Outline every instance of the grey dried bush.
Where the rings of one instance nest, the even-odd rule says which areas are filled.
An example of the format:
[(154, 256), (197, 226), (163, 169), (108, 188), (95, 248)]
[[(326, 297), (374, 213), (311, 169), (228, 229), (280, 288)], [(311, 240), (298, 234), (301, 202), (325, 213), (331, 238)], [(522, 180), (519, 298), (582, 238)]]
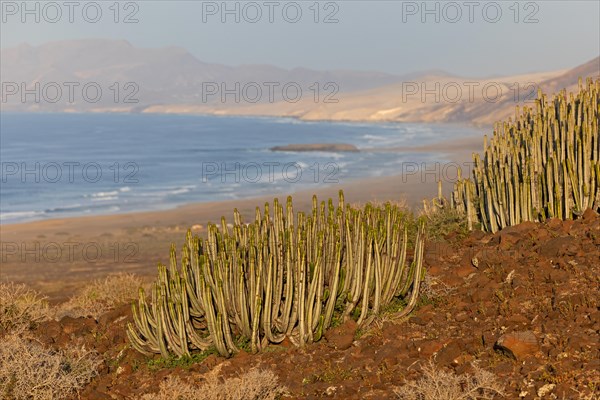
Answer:
[(418, 381), (409, 381), (403, 386), (394, 390), (399, 399), (406, 400), (484, 400), (504, 397), (504, 386), (500, 383), (495, 375), (482, 369), (475, 364), (472, 365), (474, 370), (473, 374), (469, 374), (459, 375), (436, 368), (434, 364), (431, 362), (423, 367), (423, 376)]
[(155, 394), (146, 394), (142, 400), (275, 400), (287, 393), (287, 389), (280, 384), (277, 377), (272, 371), (259, 369), (255, 367), (237, 377), (229, 378), (222, 381), (219, 377), (221, 366), (220, 364), (210, 372), (204, 375), (205, 382), (197, 385), (187, 383), (176, 377), (170, 376), (160, 384), (159, 392)]
[(133, 274), (121, 273), (117, 273), (109, 276), (103, 279), (99, 279), (92, 282), (85, 286), (81, 291), (59, 307), (57, 314), (59, 318), (66, 315), (70, 316), (74, 318), (81, 317), (90, 317), (97, 318), (104, 313), (120, 305), (129, 303), (138, 297), (138, 291), (143, 283), (141, 278)]
[(422, 297), (430, 299), (445, 299), (454, 292), (457, 288), (448, 285), (440, 279), (436, 277), (427, 274), (423, 280), (421, 284), (421, 289), (420, 293)]
[[(600, 393), (583, 393), (576, 389), (572, 388), (571, 390), (577, 394), (577, 397), (572, 397), (576, 395), (574, 395), (568, 398), (571, 398), (579, 400), (600, 400)], [(567, 399), (566, 395), (563, 395), (561, 399), (561, 400), (565, 400)]]
[(51, 310), (45, 297), (23, 284), (18, 284), (11, 282), (2, 282), (0, 285), (0, 328), (6, 332), (21, 332), (30, 328), (37, 323), (50, 318)]
[(10, 334), (3, 338), (2, 346), (0, 346), (0, 398), (4, 399), (25, 400), (40, 400), (61, 399), (71, 397), (88, 383), (96, 374), (100, 361), (94, 354), (83, 347), (71, 346), (64, 350), (58, 351), (46, 348), (34, 339), (21, 337), (16, 334)]

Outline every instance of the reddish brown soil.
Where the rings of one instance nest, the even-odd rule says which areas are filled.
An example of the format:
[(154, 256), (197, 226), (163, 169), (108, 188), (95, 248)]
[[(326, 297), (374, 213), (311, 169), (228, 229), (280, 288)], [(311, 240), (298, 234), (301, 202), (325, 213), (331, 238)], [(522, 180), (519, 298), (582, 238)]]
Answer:
[(432, 359), (436, 365), (462, 373), (471, 371), (471, 361), (477, 360), (480, 366), (494, 373), (506, 384), (508, 399), (534, 399), (539, 388), (548, 383), (557, 384), (552, 393), (561, 398), (578, 398), (573, 388), (584, 393), (600, 392), (600, 216), (588, 211), (582, 221), (551, 220), (544, 224), (524, 223), (493, 235), (475, 232), (463, 238), (451, 234), (441, 241), (428, 243), (426, 262), (429, 276), (424, 297), (415, 311), (407, 318), (398, 321), (390, 314), (382, 316), (366, 331), (356, 332), (352, 321), (329, 332), (324, 339), (303, 349), (296, 348), (287, 343), (269, 348), (262, 354), (252, 355), (242, 352), (228, 360), (212, 355), (196, 365), (150, 370), (147, 358), (128, 348), (124, 327), (131, 318), (130, 306), (125, 306), (102, 316), (99, 320), (63, 318), (60, 322), (47, 322), (37, 327), (36, 333), (47, 345), (60, 347), (70, 342), (82, 341), (96, 349), (105, 360), (100, 373), (80, 396), (87, 399), (126, 399), (157, 390), (160, 382), (172, 374), (191, 380), (200, 380), (202, 374), (223, 363), (223, 376), (231, 376), (257, 365), (273, 370), (290, 392), (290, 398), (386, 399), (395, 397), (392, 389), (408, 379), (420, 378), (420, 367)]

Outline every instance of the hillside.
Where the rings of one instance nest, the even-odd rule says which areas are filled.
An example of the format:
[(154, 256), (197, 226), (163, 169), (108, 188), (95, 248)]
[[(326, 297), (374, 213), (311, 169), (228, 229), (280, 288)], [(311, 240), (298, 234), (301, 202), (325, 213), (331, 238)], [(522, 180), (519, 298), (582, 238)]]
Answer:
[[(479, 232), (452, 231), (428, 243), (425, 262), (428, 273), (422, 295), (416, 310), (406, 318), (396, 319), (394, 309), (382, 313), (367, 330), (357, 330), (353, 320), (327, 332), (324, 339), (303, 349), (297, 348), (287, 340), (254, 356), (243, 350), (228, 360), (213, 354), (199, 354), (195, 358), (160, 360), (159, 356), (147, 358), (129, 347), (125, 334), (126, 324), (132, 321), (131, 305), (126, 304), (94, 318), (64, 316), (60, 319), (41, 322), (30, 333), (36, 340), (53, 350), (68, 349), (76, 343), (98, 353), (100, 362), (97, 376), (79, 393), (82, 399), (131, 399), (154, 393), (164, 386), (162, 400), (189, 387), (208, 395), (217, 388), (206, 386), (214, 374), (218, 375), (223, 389), (234, 390), (236, 377), (243, 376), (254, 367), (274, 373), (277, 387), (287, 387), (286, 399), (338, 398), (343, 399), (397, 399), (396, 389), (420, 377), (431, 359), (438, 368), (433, 376), (446, 390), (451, 390), (453, 376), (475, 372), (473, 364), (493, 374), (491, 381), (500, 382), (508, 399), (595, 399), (599, 389), (600, 375), (598, 330), (600, 318), (598, 298), (599, 275), (600, 216), (589, 209), (580, 221), (549, 220), (545, 223), (523, 223), (492, 235)], [(266, 381), (251, 380), (254, 389), (273, 390)], [(10, 340), (3, 351), (11, 351)], [(421, 380), (416, 387), (426, 388)]]
[[(202, 104), (203, 83), (225, 83), (227, 88), (233, 88), (237, 82), (242, 87), (251, 82), (295, 82), (305, 90), (315, 83), (335, 82), (343, 92), (349, 92), (368, 89), (401, 81), (403, 77), (377, 72), (330, 71), (318, 71), (302, 68), (288, 70), (268, 65), (251, 65), (229, 66), (201, 61), (181, 47), (149, 48), (138, 48), (123, 40), (87, 39), (53, 42), (38, 46), (22, 45), (2, 50), (2, 82), (24, 83), (31, 89), (37, 81), (42, 86), (51, 83), (58, 83), (66, 93), (55, 103), (44, 99), (53, 97), (53, 93), (41, 96), (41, 101), (37, 104), (30, 95), (27, 102), (22, 103), (19, 96), (8, 96), (3, 109), (13, 111), (110, 111), (133, 112), (158, 104)], [(63, 82), (78, 82), (81, 86), (91, 82), (98, 83), (104, 92), (101, 100), (95, 103), (82, 101), (81, 96), (76, 96), (74, 104), (69, 103)], [(138, 90), (134, 97), (139, 103), (126, 103), (123, 98), (124, 94), (115, 102), (111, 87), (116, 81), (122, 86), (129, 82), (135, 83)], [(220, 96), (209, 96), (206, 103), (220, 103)], [(274, 101), (281, 100), (281, 91), (274, 91)], [(267, 93), (258, 101), (269, 101)]]
[[(22, 45), (2, 50), (2, 80), (31, 87), (40, 82), (40, 101), (35, 101), (32, 95), (22, 102), (19, 88), (15, 94), (3, 94), (8, 100), (3, 102), (3, 111), (95, 112), (125, 112), (280, 116), (311, 120), (353, 121), (454, 122), (488, 126), (513, 114), (515, 106), (532, 102), (540, 88), (549, 95), (562, 88), (573, 89), (580, 77), (600, 76), (600, 57), (572, 69), (484, 79), (452, 76), (442, 71), (423, 71), (406, 75), (353, 71), (318, 71), (302, 68), (288, 70), (268, 65), (229, 66), (201, 61), (183, 48), (173, 47), (151, 49), (134, 47), (127, 41), (105, 40), (77, 40), (50, 43), (39, 46)], [(91, 82), (103, 89), (99, 101), (85, 101), (81, 92), (84, 85)], [(49, 83), (58, 83), (64, 90), (58, 101), (53, 101), (53, 91), (43, 93), (43, 86)], [(64, 82), (76, 82), (75, 101), (70, 103)], [(235, 94), (224, 94), (224, 90), (235, 89)]]
[(343, 93), (339, 95), (339, 102), (334, 104), (316, 104), (310, 101), (299, 103), (288, 103), (282, 102), (272, 105), (256, 105), (234, 108), (182, 107), (153, 107), (146, 110), (153, 112), (204, 112), (230, 114), (291, 116), (306, 120), (388, 121), (446, 123), (451, 122), (490, 126), (496, 121), (505, 119), (514, 114), (515, 106), (531, 104), (536, 97), (538, 89), (550, 95), (563, 88), (573, 90), (577, 86), (579, 77), (600, 77), (600, 57), (572, 69), (525, 75), (490, 78), (484, 80), (473, 78), (462, 78), (434, 75), (426, 75), (422, 77), (369, 90), (352, 93)]

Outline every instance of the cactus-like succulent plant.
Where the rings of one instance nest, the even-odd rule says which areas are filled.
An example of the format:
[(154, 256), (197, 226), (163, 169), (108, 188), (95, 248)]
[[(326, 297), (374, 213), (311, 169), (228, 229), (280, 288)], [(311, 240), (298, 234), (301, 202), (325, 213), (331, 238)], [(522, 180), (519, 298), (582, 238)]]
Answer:
[(483, 230), (492, 232), (526, 221), (542, 221), (548, 218), (572, 219), (588, 208), (600, 210), (600, 79), (595, 81), (590, 78), (584, 86), (580, 78), (578, 94), (568, 94), (563, 90), (550, 101), (539, 91), (534, 109), (525, 107), (520, 113), (518, 107), (515, 120), (496, 124), (491, 140), (485, 140), (483, 155), (473, 154), (474, 165), (472, 178), (459, 178), (455, 184), (450, 203), (452, 207), (466, 214), (470, 227), (473, 222), (479, 222)]
[(233, 226), (228, 226), (223, 217), (220, 227), (209, 223), (206, 239), (195, 237), (188, 231), (179, 261), (174, 246), (171, 250), (169, 267), (159, 264), (157, 281), (153, 285), (150, 302), (142, 289), (133, 308), (134, 323), (128, 326), (128, 336), (133, 347), (144, 354), (185, 355), (214, 346), (221, 355), (228, 356), (238, 351), (239, 337), (248, 340), (254, 353), (271, 343), (279, 343), (287, 337), (298, 346), (318, 341), (334, 319), (357, 318), (359, 325), (368, 324), (381, 308), (397, 297), (409, 297), (404, 315), (415, 306), (423, 273), (424, 229), (421, 223), (415, 242), (413, 262), (407, 263), (408, 237), (404, 213), (396, 206), (389, 204), (379, 207), (368, 204), (362, 209), (349, 207), (340, 191), (338, 206), (331, 201), (319, 203), (314, 196), (311, 214), (294, 213), (291, 196), (283, 207), (276, 198), (271, 206), (267, 203), (262, 211), (257, 207), (254, 222), (246, 224), (235, 209)]

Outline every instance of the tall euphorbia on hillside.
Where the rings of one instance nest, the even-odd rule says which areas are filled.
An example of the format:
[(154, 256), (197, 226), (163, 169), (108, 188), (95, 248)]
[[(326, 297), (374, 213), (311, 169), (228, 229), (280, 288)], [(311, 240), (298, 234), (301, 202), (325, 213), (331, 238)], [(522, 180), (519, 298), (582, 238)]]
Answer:
[(578, 94), (568, 94), (563, 90), (549, 102), (540, 92), (534, 108), (525, 107), (521, 112), (517, 109), (516, 120), (497, 124), (491, 140), (484, 139), (484, 151), (482, 156), (474, 153), (474, 165), (472, 177), (465, 179), (459, 177), (451, 197), (451, 206), (465, 213), (470, 223), (479, 222), (483, 230), (494, 232), (503, 228), (525, 221), (542, 221), (548, 218), (570, 219), (580, 215), (586, 208), (600, 209), (600, 144), (599, 140), (600, 118), (600, 80), (588, 79), (586, 87), (580, 81)]

